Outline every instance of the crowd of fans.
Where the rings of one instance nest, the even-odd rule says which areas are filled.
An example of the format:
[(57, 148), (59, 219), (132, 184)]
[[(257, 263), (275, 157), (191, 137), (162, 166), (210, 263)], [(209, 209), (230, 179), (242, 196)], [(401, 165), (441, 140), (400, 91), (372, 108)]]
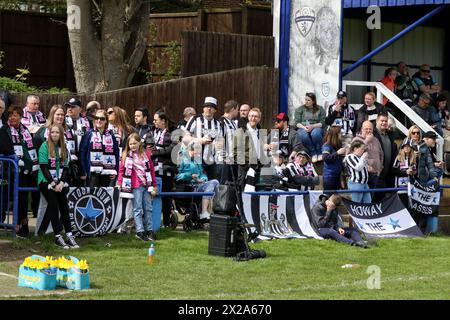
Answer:
[[(348, 104), (346, 91), (338, 91), (335, 102), (326, 109), (317, 104), (315, 93), (305, 93), (304, 104), (295, 109), (293, 121), (284, 113), (278, 114), (269, 132), (261, 127), (262, 110), (230, 99), (220, 107), (215, 97), (205, 97), (201, 115), (191, 105), (184, 108), (183, 119), (177, 124), (173, 124), (164, 107), (151, 116), (146, 106), (134, 110), (134, 124), (130, 120), (126, 111), (118, 106), (103, 107), (96, 101), (91, 101), (83, 108), (81, 101), (72, 97), (62, 105), (53, 105), (47, 116), (40, 111), (38, 95), (29, 95), (25, 107), (14, 105), (8, 106), (0, 98), (0, 154), (17, 156), (20, 171), (19, 184), (24, 187), (38, 187), (48, 204), (46, 218), (50, 220), (58, 245), (65, 248), (78, 246), (71, 232), (66, 198), (68, 186), (113, 187), (120, 189), (122, 196), (132, 198), (137, 237), (143, 240), (155, 240), (151, 218), (151, 198), (157, 194), (156, 176), (162, 178), (162, 191), (172, 191), (175, 184), (190, 184), (194, 191), (215, 192), (219, 184), (236, 183), (238, 190), (243, 192), (249, 168), (255, 169), (256, 186), (265, 189), (279, 188), (283, 189), (310, 190), (318, 187), (321, 183), (316, 165), (323, 161), (322, 188), (331, 192), (321, 200), (323, 208), (336, 206), (339, 201), (328, 196), (337, 189), (364, 190), (368, 192), (350, 194), (354, 202), (380, 201), (385, 194), (369, 192), (372, 188), (405, 187), (409, 176), (414, 176), (423, 183), (439, 180), (443, 173), (443, 162), (436, 159), (436, 135), (433, 131), (424, 132), (411, 123), (408, 134), (398, 148), (395, 139), (396, 133), (387, 112), (395, 113), (395, 109), (386, 98), (382, 104), (375, 102), (375, 92), (367, 92), (364, 96), (362, 108), (356, 110)], [(388, 68), (383, 82), (440, 134), (447, 128), (448, 114), (445, 96), (440, 94), (440, 88), (430, 76), (428, 64), (421, 66), (419, 73), (410, 78), (406, 64), (402, 62), (395, 68)], [(19, 202), (18, 236), (28, 237), (28, 193), (21, 191)], [(164, 196), (162, 206), (163, 224), (168, 227), (171, 211), (171, 199)], [(211, 197), (203, 197), (200, 218), (208, 220), (211, 213)], [(36, 217), (40, 193), (34, 192), (32, 199), (33, 213)], [(416, 221), (423, 228), (422, 217), (416, 216)], [(401, 192), (402, 201), (407, 205), (407, 196)], [(346, 232), (355, 236), (351, 230), (337, 232), (342, 235)], [(66, 240), (61, 235), (65, 228)]]

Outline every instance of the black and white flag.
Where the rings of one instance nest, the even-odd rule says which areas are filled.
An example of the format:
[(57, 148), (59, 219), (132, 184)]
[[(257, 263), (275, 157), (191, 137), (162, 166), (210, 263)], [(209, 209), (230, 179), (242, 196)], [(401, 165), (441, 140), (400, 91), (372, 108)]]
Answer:
[(419, 237), (424, 236), (419, 229), (406, 208), (405, 208), (397, 194), (394, 194), (378, 203), (358, 203), (342, 198), (343, 202), (346, 207), (356, 226), (367, 238), (386, 238), (409, 237)]
[(410, 212), (430, 216), (437, 216), (440, 200), (440, 196), (439, 182), (437, 181), (430, 185), (423, 185), (417, 180), (411, 177), (408, 186), (409, 208)]
[(265, 240), (276, 238), (309, 238), (322, 239), (313, 228), (311, 222), (309, 195), (252, 195), (245, 192), (255, 192), (255, 173), (253, 169), (249, 169), (247, 176), (246, 185), (242, 195), (244, 216), (243, 216), (246, 223), (254, 225), (252, 232), (256, 230), (259, 234), (259, 238)]
[[(106, 188), (89, 188), (81, 187), (79, 188), (69, 188), (67, 196), (71, 228), (75, 236), (79, 237), (100, 236), (115, 230), (128, 218), (132, 215), (132, 201), (119, 197), (120, 193), (118, 189), (110, 187)], [(53, 232), (49, 217), (45, 215), (47, 204), (45, 197), (41, 195), (36, 226), (36, 234)]]

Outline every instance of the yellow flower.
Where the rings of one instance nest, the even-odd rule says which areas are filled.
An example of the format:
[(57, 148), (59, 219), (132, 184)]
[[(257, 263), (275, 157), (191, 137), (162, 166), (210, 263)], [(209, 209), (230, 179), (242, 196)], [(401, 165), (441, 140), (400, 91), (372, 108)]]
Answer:
[(46, 262), (52, 267), (58, 268), (59, 266), (59, 261), (57, 259), (53, 259), (53, 257), (51, 256), (46, 256)]
[(79, 260), (75, 266), (81, 270), (88, 270), (88, 265), (86, 260), (80, 260), (80, 262)]
[(58, 261), (59, 268), (64, 269), (68, 269), (75, 265), (74, 264), (74, 263), (71, 259), (67, 259), (63, 256), (59, 258)]

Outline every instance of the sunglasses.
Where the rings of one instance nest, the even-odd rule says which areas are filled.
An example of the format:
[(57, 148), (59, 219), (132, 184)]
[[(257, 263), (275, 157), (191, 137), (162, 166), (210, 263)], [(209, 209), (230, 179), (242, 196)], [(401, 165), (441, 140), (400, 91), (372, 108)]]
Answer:
[(107, 119), (104, 117), (93, 117), (95, 121), (96, 120), (104, 121)]
[(419, 135), (421, 133), (419, 132), (412, 132), (413, 135)]

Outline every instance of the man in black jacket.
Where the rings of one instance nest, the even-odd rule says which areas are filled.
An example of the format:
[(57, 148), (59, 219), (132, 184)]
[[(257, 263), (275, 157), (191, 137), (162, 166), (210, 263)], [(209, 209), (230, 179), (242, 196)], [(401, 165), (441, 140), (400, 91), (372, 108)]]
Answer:
[[(394, 139), (394, 133), (388, 129), (388, 113), (381, 113), (377, 115), (376, 126), (376, 130), (374, 130), (374, 136), (378, 139), (383, 150), (384, 157), (383, 164), (383, 168), (381, 172), (377, 183), (376, 188), (387, 188), (394, 187), (394, 183), (393, 164), (398, 153), (397, 148)], [(377, 202), (381, 201), (384, 197), (386, 193), (380, 192), (376, 192), (372, 201)]]
[(320, 236), (326, 239), (333, 239), (338, 242), (346, 243), (352, 245), (367, 248), (367, 243), (363, 241), (359, 233), (356, 229), (350, 227), (344, 228), (342, 219), (337, 207), (341, 204), (341, 198), (338, 194), (334, 194), (329, 197), (326, 195), (321, 195), (311, 211), (312, 217), (312, 222), (315, 228), (317, 229)]

